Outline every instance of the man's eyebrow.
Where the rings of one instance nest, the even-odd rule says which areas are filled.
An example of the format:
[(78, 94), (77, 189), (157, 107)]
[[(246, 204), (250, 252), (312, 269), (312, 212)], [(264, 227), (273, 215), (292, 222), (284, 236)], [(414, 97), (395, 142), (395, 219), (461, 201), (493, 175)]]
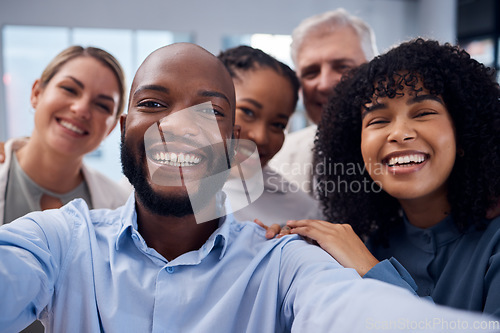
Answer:
[(432, 100), (438, 102), (443, 105), (445, 105), (444, 104), (443, 100), (439, 97), (435, 95), (430, 94), (426, 94), (424, 95), (418, 95), (407, 101), (407, 105), (415, 104), (426, 100)]
[(165, 87), (158, 85), (142, 85), (144, 86), (139, 86), (135, 91), (133, 95), (135, 96), (137, 94), (145, 90), (151, 90), (160, 92), (165, 93), (169, 93), (169, 89)]
[(368, 107), (363, 107), (362, 115), (362, 119), (371, 112), (381, 109), (386, 108), (386, 104), (382, 103), (378, 103)]
[(231, 104), (229, 98), (224, 94), (220, 92), (209, 90), (201, 90), (197, 92), (199, 96), (208, 97), (216, 97), (225, 99), (230, 106)]

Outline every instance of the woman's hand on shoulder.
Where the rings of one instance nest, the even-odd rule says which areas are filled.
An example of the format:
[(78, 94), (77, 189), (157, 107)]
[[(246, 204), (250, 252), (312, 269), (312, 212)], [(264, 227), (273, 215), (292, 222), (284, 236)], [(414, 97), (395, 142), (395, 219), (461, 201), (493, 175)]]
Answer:
[(315, 242), (346, 268), (354, 268), (360, 276), (363, 276), (379, 262), (371, 253), (349, 224), (340, 224), (317, 220), (291, 220), (287, 222), (291, 234), (298, 234), (306, 238)]
[[(266, 230), (266, 235), (265, 235), (267, 239), (271, 239), (277, 236), (275, 235), (278, 235), (277, 239), (278, 238), (280, 237), (284, 234), (281, 234), (281, 226), (278, 224), (273, 224), (270, 226), (265, 225), (263, 222), (258, 219), (254, 219), (254, 222)], [(287, 227), (288, 231), (289, 230), (291, 228)]]

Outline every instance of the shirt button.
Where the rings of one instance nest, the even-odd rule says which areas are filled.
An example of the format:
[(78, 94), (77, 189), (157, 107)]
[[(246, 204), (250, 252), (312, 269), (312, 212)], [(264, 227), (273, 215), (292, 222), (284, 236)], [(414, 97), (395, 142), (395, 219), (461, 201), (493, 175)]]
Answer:
[(170, 274), (174, 273), (174, 267), (169, 266), (169, 267), (166, 268), (166, 271)]
[(424, 237), (424, 239), (426, 243), (430, 243), (431, 241), (431, 236), (427, 234), (425, 234)]
[(138, 236), (136, 234), (132, 234), (132, 239), (136, 241), (138, 240)]

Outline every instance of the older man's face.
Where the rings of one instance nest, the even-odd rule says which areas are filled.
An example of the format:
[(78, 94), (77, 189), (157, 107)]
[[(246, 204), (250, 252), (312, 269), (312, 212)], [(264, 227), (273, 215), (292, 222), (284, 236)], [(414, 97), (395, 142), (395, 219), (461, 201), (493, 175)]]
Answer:
[(304, 103), (308, 117), (316, 124), (320, 122), (323, 107), (327, 102), (335, 86), (340, 80), (341, 76), (350, 69), (358, 66), (367, 61), (362, 49), (360, 39), (352, 28), (348, 27), (343, 27), (332, 32), (308, 36), (298, 51), (296, 63), (296, 67), (297, 73), (301, 82), (301, 86)]

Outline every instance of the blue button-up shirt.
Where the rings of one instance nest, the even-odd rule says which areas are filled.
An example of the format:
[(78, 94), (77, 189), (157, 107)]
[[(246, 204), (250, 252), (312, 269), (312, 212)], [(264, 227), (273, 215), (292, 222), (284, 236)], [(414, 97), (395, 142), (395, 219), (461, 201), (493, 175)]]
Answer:
[(134, 198), (132, 195), (125, 206), (115, 210), (89, 210), (83, 200), (76, 200), (58, 210), (32, 213), (0, 228), (0, 331), (16, 332), (38, 317), (50, 332), (283, 332), (354, 332), (371, 331), (388, 321), (396, 321), (405, 318), (412, 320), (428, 320), (436, 318), (467, 320), (478, 319), (467, 314), (453, 312), (419, 300), (405, 290), (374, 280), (362, 280), (354, 270), (343, 268), (319, 247), (307, 244), (294, 235), (275, 240), (265, 240), (263, 229), (250, 222), (236, 222), (230, 215), (199, 250), (186, 253), (169, 262), (147, 244), (138, 232)]

